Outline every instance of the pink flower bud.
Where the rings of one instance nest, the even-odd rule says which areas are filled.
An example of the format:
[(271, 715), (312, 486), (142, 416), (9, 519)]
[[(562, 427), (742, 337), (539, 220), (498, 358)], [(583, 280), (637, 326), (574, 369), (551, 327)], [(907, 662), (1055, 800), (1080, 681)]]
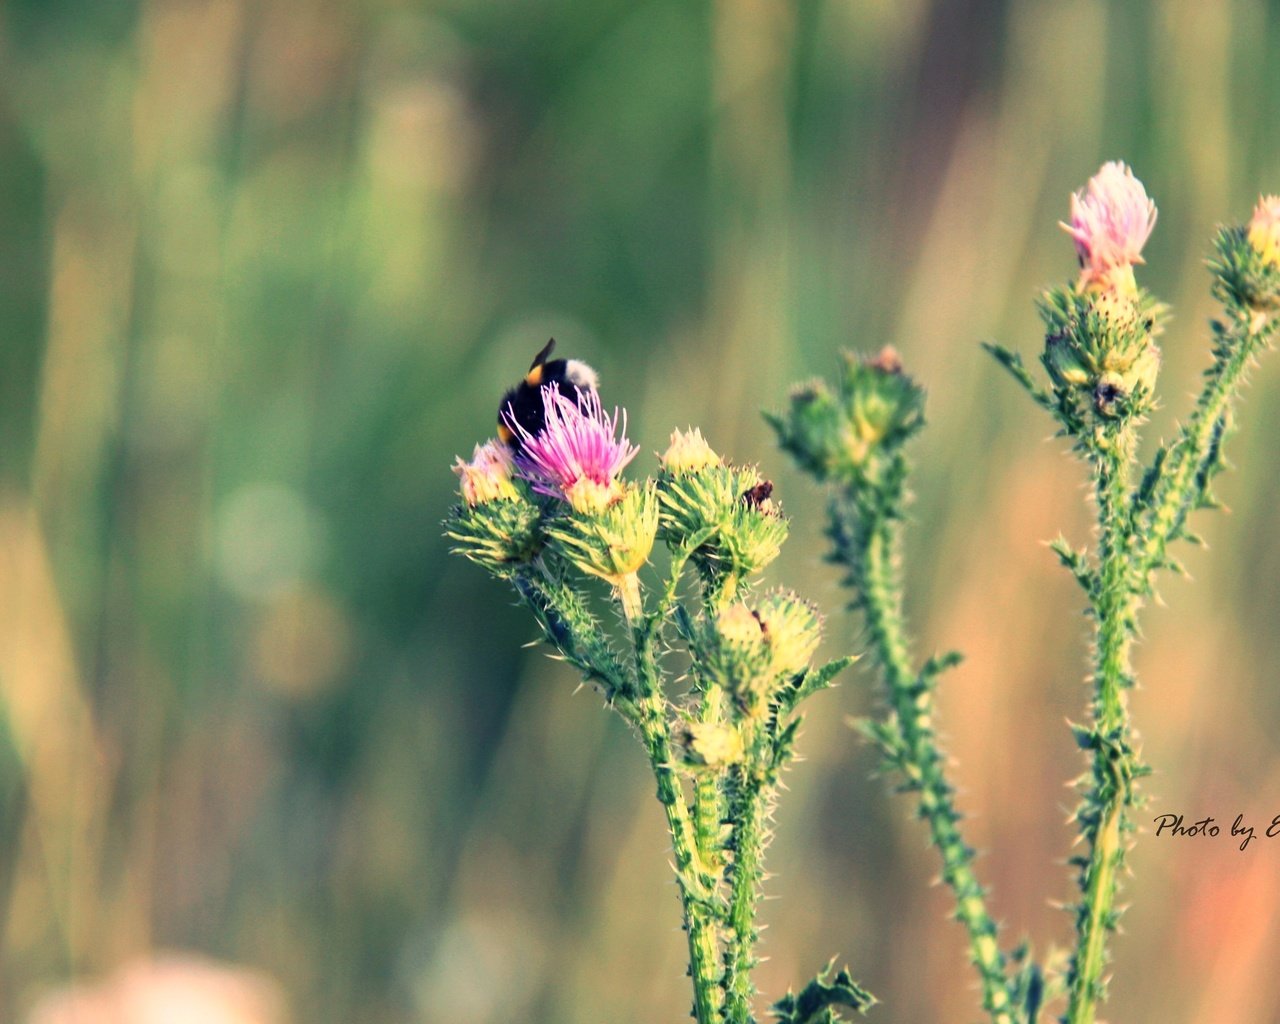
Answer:
[(1248, 226), (1247, 239), (1250, 245), (1261, 257), (1263, 262), (1280, 271), (1280, 196), (1273, 195), (1260, 197)]
[(1143, 262), (1141, 252), (1156, 223), (1157, 210), (1142, 184), (1125, 164), (1113, 161), (1103, 165), (1086, 186), (1071, 196), (1071, 221), (1060, 225), (1073, 237), (1082, 268), (1079, 290), (1135, 290), (1131, 266)]

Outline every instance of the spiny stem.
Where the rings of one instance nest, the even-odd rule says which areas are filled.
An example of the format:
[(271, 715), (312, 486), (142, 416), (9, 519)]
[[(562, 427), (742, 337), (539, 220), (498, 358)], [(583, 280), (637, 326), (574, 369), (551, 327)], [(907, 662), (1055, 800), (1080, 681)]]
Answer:
[(955, 894), (957, 919), (966, 927), (972, 959), (980, 977), (984, 1006), (994, 1024), (1015, 1024), (1005, 962), (996, 940), (997, 928), (987, 908), (984, 891), (973, 870), (974, 851), (964, 841), (958, 824), (961, 819), (952, 799), (953, 789), (944, 776), (944, 761), (931, 728), (934, 712), (932, 693), (912, 668), (902, 609), (902, 593), (896, 570), (900, 526), (880, 509), (869, 526), (853, 531), (864, 539), (861, 552), (852, 565), (874, 652), (883, 669), (898, 733), (896, 748), (888, 752), (906, 776), (907, 786), (918, 793), (919, 812), (929, 825), (932, 840), (943, 860), (942, 877)]
[[(698, 775), (694, 787), (694, 822), (698, 848), (705, 865), (717, 871), (722, 865), (723, 853), (722, 827), (724, 823), (725, 810), (719, 781), (721, 776), (719, 772), (704, 771)], [(720, 721), (723, 708), (723, 688), (717, 683), (708, 683), (703, 693), (702, 701), (698, 711), (698, 719), (702, 723), (714, 725)]]
[(1155, 568), (1163, 557), (1167, 543), (1176, 536), (1201, 495), (1206, 458), (1213, 447), (1214, 438), (1252, 360), (1260, 353), (1276, 326), (1276, 318), (1253, 313), (1244, 309), (1232, 309), (1230, 334), (1218, 347), (1219, 358), (1209, 372), (1209, 378), (1187, 425), (1166, 459), (1148, 504), (1140, 553), (1140, 571), (1144, 574)]
[(664, 699), (660, 690), (652, 629), (641, 627), (633, 631), (638, 688), (639, 728), (657, 783), (657, 796), (666, 813), (682, 902), (690, 956), (690, 973), (694, 989), (694, 1015), (698, 1024), (721, 1024), (724, 994), (719, 962), (714, 910), (715, 881), (698, 857), (693, 824), (681, 785), (672, 767), (672, 753)]
[(750, 1001), (756, 992), (750, 974), (755, 965), (754, 947), (758, 936), (755, 927), (755, 914), (760, 893), (764, 840), (766, 793), (756, 765), (759, 754), (756, 737), (746, 742), (751, 753), (746, 763), (736, 768), (731, 778), (729, 800), (729, 816), (734, 825), (732, 838), (733, 860), (731, 874), (728, 945), (725, 953), (727, 1002), (726, 1020), (735, 1024), (754, 1024)]
[(1132, 536), (1128, 481), (1133, 437), (1127, 426), (1110, 433), (1104, 446), (1094, 451), (1095, 490), (1100, 520), (1100, 584), (1094, 603), (1096, 641), (1093, 710), (1093, 759), (1090, 788), (1078, 813), (1091, 850), (1081, 869), (1080, 882), (1084, 897), (1077, 921), (1077, 941), (1069, 974), (1070, 997), (1066, 1020), (1071, 1024), (1092, 1024), (1103, 993), (1102, 975), (1107, 959), (1106, 939), (1115, 926), (1114, 902), (1125, 854), (1126, 812), (1133, 799), (1132, 780), (1139, 766), (1131, 750), (1131, 730), (1124, 691), (1132, 685), (1130, 650), (1134, 628), (1135, 602), (1130, 545)]

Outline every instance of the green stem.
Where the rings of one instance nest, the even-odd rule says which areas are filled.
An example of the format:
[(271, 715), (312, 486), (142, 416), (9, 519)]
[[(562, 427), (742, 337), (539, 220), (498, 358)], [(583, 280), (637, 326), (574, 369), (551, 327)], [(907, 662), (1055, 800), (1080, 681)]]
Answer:
[[(997, 943), (997, 927), (986, 906), (985, 893), (973, 870), (974, 850), (965, 843), (959, 827), (961, 816), (953, 804), (953, 789), (943, 774), (945, 761), (931, 728), (935, 713), (932, 691), (912, 668), (902, 610), (902, 592), (896, 569), (901, 519), (891, 517), (884, 505), (866, 512), (871, 521), (850, 531), (861, 545), (851, 566), (875, 654), (882, 666), (898, 734), (888, 754), (905, 774), (908, 787), (918, 793), (919, 814), (928, 823), (933, 844), (938, 848), (943, 862), (942, 877), (956, 897), (956, 917), (967, 930), (972, 960), (980, 977), (984, 1006), (993, 1024), (1015, 1024), (1004, 956)], [(896, 508), (901, 492), (892, 495), (886, 505)]]
[(684, 914), (690, 957), (690, 973), (694, 990), (694, 1016), (698, 1024), (721, 1024), (724, 995), (719, 963), (716, 933), (715, 879), (698, 856), (694, 827), (680, 782), (674, 771), (665, 701), (660, 691), (652, 630), (641, 626), (633, 631), (639, 694), (639, 727), (656, 779), (658, 800), (663, 805), (672, 839), (672, 847)]
[(624, 668), (608, 641), (598, 620), (578, 594), (544, 567), (529, 567), (512, 574), (512, 581), (519, 595), (538, 620), (548, 641), (588, 679), (598, 684), (608, 701), (628, 722), (637, 723), (638, 711), (634, 702), (634, 686), (628, 670)]
[(1127, 428), (1111, 433), (1108, 445), (1094, 452), (1095, 490), (1099, 511), (1101, 548), (1099, 586), (1094, 605), (1096, 640), (1094, 687), (1091, 785), (1079, 815), (1091, 851), (1081, 867), (1080, 883), (1084, 896), (1077, 920), (1077, 941), (1069, 974), (1070, 997), (1066, 1021), (1070, 1024), (1091, 1024), (1103, 994), (1102, 976), (1107, 960), (1107, 937), (1116, 925), (1115, 898), (1126, 851), (1127, 811), (1133, 800), (1133, 778), (1138, 766), (1131, 750), (1131, 730), (1124, 691), (1133, 684), (1129, 655), (1135, 626), (1135, 594), (1130, 547), (1129, 480), (1131, 432)]
[(754, 1024), (750, 1003), (755, 993), (751, 973), (756, 964), (754, 950), (758, 935), (755, 926), (755, 918), (760, 892), (765, 834), (766, 792), (756, 766), (759, 755), (758, 745), (754, 738), (747, 744), (750, 751), (746, 764), (734, 769), (729, 800), (730, 819), (734, 824), (732, 843), (733, 853), (730, 894), (728, 948), (725, 953), (727, 999), (725, 1020), (731, 1024)]
[(1161, 562), (1168, 542), (1177, 535), (1202, 494), (1205, 466), (1221, 427), (1221, 423), (1251, 361), (1259, 354), (1276, 325), (1276, 319), (1242, 309), (1233, 311), (1232, 334), (1217, 346), (1217, 359), (1190, 419), (1165, 461), (1149, 502), (1139, 555), (1141, 572), (1145, 575)]
[(628, 626), (634, 627), (642, 621), (644, 607), (637, 573), (628, 573), (616, 578), (616, 590), (623, 612), (625, 620)]
[[(719, 872), (723, 866), (723, 851), (722, 828), (725, 816), (720, 784), (721, 771), (703, 771), (698, 774), (694, 787), (694, 822), (696, 843), (703, 862), (712, 871)], [(708, 724), (719, 723), (722, 714), (724, 701), (723, 689), (719, 684), (706, 683), (699, 712), (699, 721)]]

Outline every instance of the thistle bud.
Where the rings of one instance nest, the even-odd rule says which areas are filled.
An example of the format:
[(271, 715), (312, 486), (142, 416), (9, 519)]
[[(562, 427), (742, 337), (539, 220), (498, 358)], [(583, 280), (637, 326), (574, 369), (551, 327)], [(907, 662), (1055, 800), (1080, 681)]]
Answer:
[(1209, 265), (1218, 279), (1218, 298), (1248, 307), (1256, 313), (1266, 313), (1280, 309), (1280, 196), (1265, 196), (1260, 199), (1247, 226), (1222, 228), (1216, 240), (1216, 252)]
[(465, 503), (471, 507), (501, 500), (519, 501), (520, 495), (513, 482), (514, 465), (509, 449), (498, 441), (490, 440), (484, 444), (475, 446), (472, 462), (466, 463), (458, 456), (452, 470), (460, 479), (460, 493)]
[(1261, 196), (1247, 228), (1247, 240), (1264, 264), (1274, 271), (1280, 271), (1280, 196)]
[(740, 732), (731, 725), (718, 723), (686, 722), (675, 731), (675, 738), (681, 759), (686, 766), (715, 768), (740, 763), (746, 754)]
[(734, 707), (743, 714), (751, 716), (761, 712), (771, 686), (770, 655), (762, 621), (748, 606), (740, 602), (734, 602), (722, 609), (704, 629), (700, 645), (700, 660), (709, 680), (723, 686), (732, 699)]
[(758, 571), (777, 557), (789, 527), (771, 498), (772, 486), (755, 468), (731, 466), (718, 462), (678, 474), (667, 469), (660, 475), (658, 494), (662, 506), (661, 535), (672, 548), (684, 545), (697, 536), (705, 538), (691, 556), (705, 577), (712, 579), (730, 575), (740, 578)]
[(619, 499), (598, 512), (571, 512), (550, 521), (546, 527), (547, 537), (556, 544), (556, 549), (582, 572), (600, 577), (621, 588), (624, 577), (633, 576), (648, 560), (655, 542), (659, 519), (659, 509), (654, 484), (647, 482), (643, 484), (630, 484), (623, 488)]
[(813, 606), (790, 591), (779, 591), (768, 594), (760, 601), (755, 610), (763, 628), (770, 654), (770, 670), (775, 677), (789, 677), (797, 675), (808, 667), (821, 639), (821, 619)]
[(1159, 308), (1139, 293), (1135, 298), (1112, 291), (1084, 294), (1068, 289), (1057, 289), (1046, 294), (1040, 308), (1048, 330), (1042, 361), (1059, 396), (1082, 413), (1089, 408), (1100, 417), (1115, 418), (1139, 414), (1151, 407), (1160, 357), (1153, 339)]
[(805, 468), (820, 478), (874, 476), (880, 456), (893, 451), (923, 425), (924, 390), (903, 372), (900, 358), (892, 347), (887, 347), (874, 357), (861, 357), (846, 353), (837, 396), (832, 394), (823, 382), (808, 383), (792, 394), (787, 416), (766, 416), (778, 434), (780, 442)]
[(474, 505), (463, 504), (455, 507), (446, 521), (446, 536), (456, 542), (455, 551), (497, 575), (505, 575), (513, 566), (530, 561), (539, 551), (544, 540), (541, 527), (541, 512), (535, 503), (518, 494), (514, 500), (497, 500)]

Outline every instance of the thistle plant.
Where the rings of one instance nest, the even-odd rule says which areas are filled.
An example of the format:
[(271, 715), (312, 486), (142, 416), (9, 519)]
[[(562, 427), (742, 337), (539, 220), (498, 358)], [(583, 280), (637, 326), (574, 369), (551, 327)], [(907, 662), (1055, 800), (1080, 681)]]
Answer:
[[(823, 621), (813, 606), (789, 590), (761, 590), (759, 579), (787, 537), (788, 523), (771, 496), (772, 486), (754, 467), (730, 464), (695, 430), (674, 432), (655, 478), (639, 481), (621, 475), (639, 450), (626, 439), (625, 414), (605, 412), (595, 388), (542, 387), (541, 429), (531, 433), (508, 412), (502, 421), (514, 447), (496, 439), (477, 446), (471, 461), (457, 460), (461, 499), (445, 525), (457, 551), (513, 587), (556, 655), (573, 665), (635, 732), (647, 756), (667, 823), (687, 940), (695, 1019), (701, 1024), (752, 1023), (758, 937), (756, 914), (764, 877), (763, 860), (781, 777), (794, 755), (802, 702), (827, 687), (853, 657), (813, 665)], [(826, 968), (798, 993), (785, 995), (773, 1009), (785, 1024), (834, 1024), (840, 1008), (863, 1011), (875, 1001), (848, 973)], [(688, 672), (677, 678), (671, 667), (677, 647), (687, 653)], [(647, 569), (656, 548), (666, 548), (662, 574)]]
[[(818, 380), (796, 387), (784, 413), (768, 416), (784, 449), (829, 491), (829, 558), (841, 568), (882, 682), (883, 714), (858, 723), (902, 793), (910, 793), (940, 857), (991, 1024), (1037, 1024), (1050, 1004), (1065, 1001), (1064, 1024), (1092, 1024), (1106, 993), (1104, 974), (1120, 914), (1116, 896), (1136, 834), (1143, 764), (1128, 706), (1139, 614), (1164, 570), (1180, 570), (1172, 545), (1193, 540), (1190, 513), (1215, 506), (1210, 484), (1221, 468), (1234, 403), (1255, 360), (1270, 343), (1280, 309), (1280, 197), (1260, 199), (1249, 224), (1220, 229), (1209, 265), (1222, 313), (1212, 324), (1211, 360), (1201, 392), (1184, 423), (1139, 471), (1139, 432), (1156, 401), (1166, 307), (1139, 284), (1135, 272), (1158, 215), (1142, 184), (1123, 163), (1107, 163), (1071, 200), (1067, 224), (1081, 268), (1073, 282), (1047, 290), (1038, 304), (1045, 327), (1041, 381), (1008, 348), (986, 346), (1039, 406), (1050, 413), (1089, 473), (1097, 519), (1096, 553), (1057, 539), (1051, 547), (1082, 588), (1093, 632), (1088, 706), (1072, 733), (1088, 760), (1074, 817), (1085, 851), (1070, 860), (1081, 896), (1070, 905), (1076, 935), (1068, 956), (1036, 961), (1028, 944), (1003, 949), (936, 734), (935, 693), (943, 674), (962, 659), (956, 651), (917, 659), (905, 619), (901, 565), (910, 495), (907, 444), (923, 428), (925, 395), (891, 347), (873, 356), (846, 355), (834, 385)], [(461, 499), (446, 524), (457, 551), (512, 585), (558, 656), (572, 664), (635, 731), (648, 758), (669, 828), (693, 983), (693, 1017), (701, 1024), (752, 1023), (763, 859), (781, 776), (794, 756), (800, 705), (855, 660), (848, 656), (814, 667), (823, 621), (814, 606), (788, 590), (762, 590), (758, 579), (786, 541), (789, 527), (758, 468), (727, 462), (694, 430), (674, 432), (654, 478), (638, 481), (622, 477), (639, 450), (627, 440), (625, 414), (604, 412), (592, 373), (586, 387), (556, 380), (541, 389), (541, 405), (521, 423), (508, 406), (501, 436), (456, 463)], [(842, 1008), (864, 1013), (875, 999), (834, 963), (771, 1009), (783, 1024), (833, 1024)], [(670, 655), (681, 649), (689, 671), (673, 677)], [(549, 345), (525, 382), (533, 387)], [(661, 574), (647, 568), (659, 547)]]
[(904, 372), (896, 354), (887, 349), (874, 358), (847, 356), (835, 388), (820, 381), (797, 387), (784, 414), (770, 417), (783, 447), (831, 492), (829, 519), (830, 558), (843, 568), (882, 678), (886, 714), (861, 725), (929, 828), (981, 985), (983, 1007), (993, 1024), (1035, 1024), (1050, 1001), (1066, 996), (1065, 1024), (1092, 1024), (1106, 992), (1107, 945), (1119, 922), (1118, 889), (1137, 830), (1133, 813), (1142, 803), (1137, 781), (1150, 771), (1140, 758), (1127, 697), (1136, 682), (1131, 657), (1141, 607), (1152, 597), (1160, 571), (1181, 569), (1171, 549), (1176, 541), (1196, 541), (1187, 524), (1192, 511), (1215, 507), (1210, 483), (1223, 466), (1222, 449), (1232, 426), (1232, 409), (1251, 366), (1273, 337), (1280, 301), (1280, 197), (1262, 198), (1248, 225), (1220, 228), (1209, 264), (1222, 313), (1212, 324), (1211, 360), (1202, 390), (1185, 421), (1139, 473), (1135, 462), (1140, 429), (1155, 403), (1165, 306), (1138, 284), (1134, 270), (1156, 222), (1156, 207), (1127, 166), (1108, 162), (1071, 201), (1069, 222), (1062, 225), (1074, 241), (1081, 271), (1074, 282), (1045, 292), (1039, 304), (1046, 330), (1041, 359), (1048, 381), (1039, 382), (1016, 353), (994, 344), (986, 347), (1058, 426), (1089, 471), (1097, 517), (1096, 554), (1059, 539), (1051, 546), (1083, 589), (1092, 626), (1091, 695), (1085, 720), (1071, 728), (1088, 761), (1074, 818), (1086, 852), (1071, 859), (1081, 896), (1071, 906), (1076, 936), (1064, 971), (1051, 971), (1032, 960), (1026, 945), (1005, 954), (986, 903), (934, 731), (934, 690), (943, 671), (960, 660), (954, 652), (916, 663), (902, 613), (901, 553), (909, 467), (903, 447), (923, 424), (923, 392)]

